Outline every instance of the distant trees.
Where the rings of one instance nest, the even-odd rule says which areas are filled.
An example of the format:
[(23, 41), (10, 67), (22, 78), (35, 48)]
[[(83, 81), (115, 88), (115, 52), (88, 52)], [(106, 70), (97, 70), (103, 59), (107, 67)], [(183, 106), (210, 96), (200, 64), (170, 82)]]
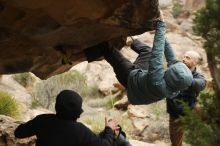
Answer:
[(206, 101), (210, 100), (208, 105), (205, 106), (210, 108), (206, 109), (209, 111), (208, 116), (210, 117), (211, 121), (215, 123), (220, 127), (220, 0), (206, 0), (206, 6), (197, 12), (196, 15), (194, 22), (195, 22), (194, 31), (205, 39), (205, 43), (204, 45), (206, 49), (207, 57), (208, 62), (211, 73), (212, 76), (214, 81), (214, 85), (215, 95), (211, 96), (211, 98), (209, 97), (208, 99), (204, 98)]
[(215, 89), (219, 96), (220, 94), (220, 1), (218, 0), (206, 0), (206, 7), (203, 8), (196, 13), (195, 24), (194, 31), (198, 34), (200, 35), (206, 40), (205, 45), (206, 50), (207, 54), (209, 67), (211, 71), (211, 73), (215, 83)]
[(194, 27), (194, 31), (205, 39), (205, 43), (204, 46), (206, 50), (208, 63), (214, 83), (214, 93), (207, 89), (201, 94), (201, 106), (203, 107), (203, 111), (205, 116), (205, 120), (198, 116), (198, 114), (189, 110), (186, 110), (187, 116), (183, 117), (182, 121), (185, 123), (186, 133), (186, 138), (189, 143), (196, 146), (219, 146), (220, 140), (220, 0), (206, 0), (206, 6), (197, 12), (194, 21), (195, 25)]

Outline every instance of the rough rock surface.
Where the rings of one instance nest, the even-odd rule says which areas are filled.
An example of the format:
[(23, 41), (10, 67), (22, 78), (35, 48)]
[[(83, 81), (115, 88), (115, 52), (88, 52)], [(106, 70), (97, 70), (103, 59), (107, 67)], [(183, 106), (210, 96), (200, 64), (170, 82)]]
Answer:
[(21, 139), (19, 140), (14, 137), (14, 130), (17, 126), (18, 124), (19, 123), (15, 121), (15, 120), (11, 118), (6, 116), (0, 115), (0, 146), (34, 146), (35, 144), (35, 137), (28, 138), (24, 139)]
[(9, 0), (0, 0), (0, 74), (16, 73), (29, 71), (41, 78), (47, 78), (53, 75), (61, 73), (66, 71), (74, 65), (86, 59), (84, 56), (83, 50), (88, 47), (93, 46), (103, 41), (107, 41), (125, 36), (143, 33), (144, 32), (153, 29), (152, 20), (159, 15), (158, 6), (158, 0), (82, 0), (69, 0), (65, 1), (55, 0)]

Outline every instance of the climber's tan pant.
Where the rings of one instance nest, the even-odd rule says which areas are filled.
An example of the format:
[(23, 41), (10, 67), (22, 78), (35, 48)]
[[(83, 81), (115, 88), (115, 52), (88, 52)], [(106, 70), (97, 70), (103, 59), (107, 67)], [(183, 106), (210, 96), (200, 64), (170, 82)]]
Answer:
[(182, 146), (183, 136), (184, 132), (183, 125), (179, 120), (178, 122), (178, 118), (172, 117), (170, 114), (169, 125), (169, 130), (170, 134), (171, 146)]

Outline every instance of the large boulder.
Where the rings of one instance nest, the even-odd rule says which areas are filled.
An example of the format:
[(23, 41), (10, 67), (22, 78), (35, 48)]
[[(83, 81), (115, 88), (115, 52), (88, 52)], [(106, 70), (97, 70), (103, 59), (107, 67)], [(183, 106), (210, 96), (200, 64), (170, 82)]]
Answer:
[(68, 0), (64, 1), (58, 0), (4, 0), (0, 0), (0, 74), (16, 73), (29, 71), (34, 73), (37, 76), (43, 79), (66, 71), (74, 65), (86, 59), (83, 52), (85, 48), (95, 45), (103, 41), (107, 41), (118, 38), (130, 35), (139, 34), (153, 29), (153, 19), (159, 16), (158, 4), (158, 0)]
[(35, 145), (36, 137), (32, 137), (24, 139), (16, 139), (14, 135), (14, 131), (16, 127), (17, 127), (20, 122), (16, 121), (15, 120), (11, 118), (6, 116), (0, 115), (0, 146), (33, 146)]

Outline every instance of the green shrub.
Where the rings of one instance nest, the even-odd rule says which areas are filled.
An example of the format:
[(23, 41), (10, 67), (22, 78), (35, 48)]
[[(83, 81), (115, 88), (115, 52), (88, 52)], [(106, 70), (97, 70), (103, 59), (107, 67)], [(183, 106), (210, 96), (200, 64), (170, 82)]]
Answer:
[(176, 18), (181, 14), (183, 10), (183, 6), (181, 5), (179, 0), (175, 0), (173, 5), (172, 12), (173, 17)]
[(35, 80), (34, 77), (33, 78), (29, 72), (25, 72), (27, 73), (14, 74), (13, 76), (14, 80), (15, 80), (24, 87), (28, 87), (32, 85)]
[(183, 117), (181, 117), (181, 120), (184, 124), (185, 128), (186, 142), (196, 146), (218, 146), (220, 141), (219, 142), (220, 131), (219, 133), (220, 129), (215, 125), (217, 124), (210, 124), (203, 122), (197, 113), (193, 111), (189, 111), (191, 112), (187, 112), (187, 115)]
[(0, 114), (8, 116), (15, 118), (17, 118), (19, 115), (19, 111), (18, 104), (9, 94), (4, 92), (0, 92)]
[(92, 85), (94, 86), (87, 86), (87, 91), (85, 92), (85, 96), (89, 98), (96, 98), (102, 96), (100, 92), (99, 93), (99, 89), (97, 85)]
[(206, 118), (204, 119), (195, 111), (191, 111), (187, 105), (184, 106), (184, 110), (186, 114), (184, 117), (181, 117), (181, 121), (184, 123), (185, 129), (186, 141), (194, 146), (218, 146), (220, 142), (220, 130), (219, 125), (220, 117), (215, 115), (220, 115), (220, 112), (218, 108), (220, 104), (218, 102), (217, 97), (214, 93), (214, 92), (208, 89), (209, 90), (206, 89), (201, 93), (200, 98), (201, 98), (200, 103), (201, 105)]
[(43, 107), (43, 106), (38, 99), (32, 98), (31, 104), (31, 108), (34, 109), (38, 107)]
[(95, 133), (97, 134), (101, 132), (104, 128), (105, 126), (105, 122), (103, 118), (103, 120), (99, 120), (92, 118), (88, 118), (84, 120), (84, 123), (89, 125), (90, 127), (91, 125), (91, 130)]
[(113, 108), (116, 101), (118, 101), (117, 97), (111, 96), (110, 96), (106, 103), (106, 108), (108, 109), (112, 109)]

